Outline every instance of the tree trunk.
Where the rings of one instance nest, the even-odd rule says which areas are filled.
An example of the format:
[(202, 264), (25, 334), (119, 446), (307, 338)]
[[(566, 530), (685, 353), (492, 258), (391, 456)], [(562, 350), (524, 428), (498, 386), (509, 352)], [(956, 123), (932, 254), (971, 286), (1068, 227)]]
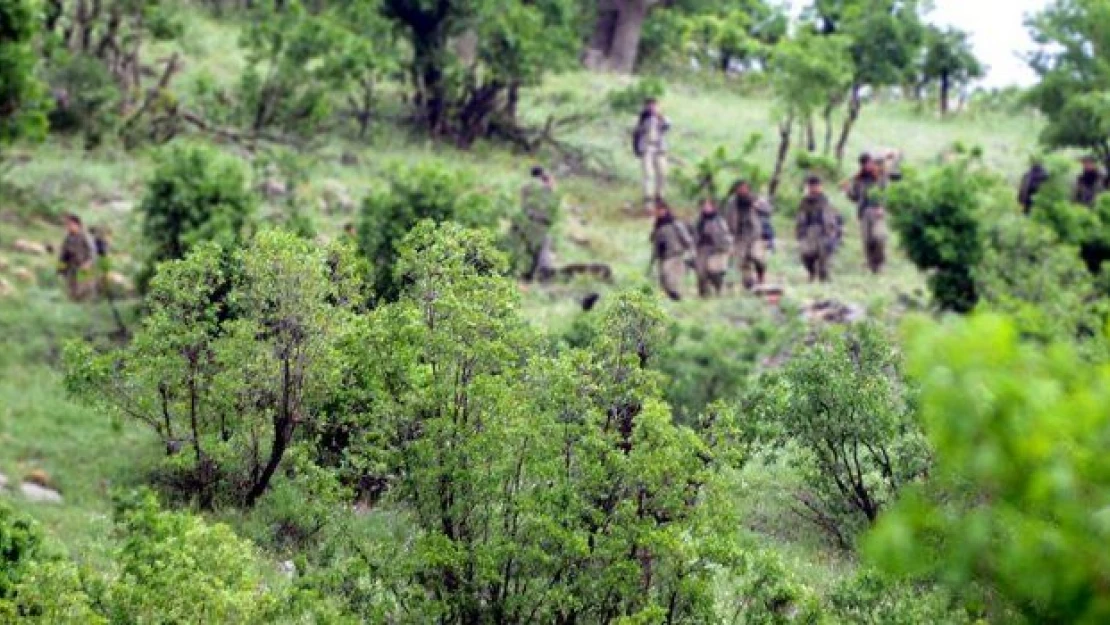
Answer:
[(780, 141), (773, 174), (768, 187), (768, 194), (771, 199), (775, 198), (779, 187), (784, 169), (787, 156), (789, 152), (794, 119), (792, 114), (779, 124), (779, 131)]
[(826, 157), (831, 153), (833, 136), (833, 122), (832, 118), (834, 109), (834, 104), (830, 101), (826, 106), (823, 113), (823, 117), (825, 125), (825, 132), (823, 153)]
[(625, 74), (631, 74), (635, 68), (643, 25), (648, 13), (650, 0), (618, 0), (619, 12), (613, 34), (610, 48), (608, 54), (608, 69), (614, 72)]
[(270, 482), (282, 460), (285, 452), (292, 439), (296, 421), (293, 405), (293, 383), (291, 373), (291, 364), (286, 360), (282, 365), (282, 394), (281, 403), (273, 418), (273, 424), (274, 430), (270, 456), (262, 473), (252, 486), (246, 498), (246, 504), (248, 508), (253, 507), (257, 501), (267, 489)]
[(848, 106), (848, 113), (843, 125), (841, 134), (836, 147), (836, 158), (838, 163), (842, 164), (844, 159), (844, 155), (851, 132), (861, 112), (862, 104), (860, 93), (861, 87), (858, 83), (852, 85)]
[(942, 72), (940, 79), (940, 112), (942, 116), (946, 116), (948, 112), (951, 83), (948, 72)]
[(599, 0), (596, 19), (592, 35), (584, 52), (582, 61), (584, 66), (591, 71), (602, 71), (607, 69), (608, 56), (612, 45), (613, 37), (619, 14), (619, 10), (617, 6), (617, 0)]
[(809, 153), (814, 153), (816, 150), (816, 139), (813, 118), (809, 117), (806, 121), (805, 129), (806, 135), (806, 148)]

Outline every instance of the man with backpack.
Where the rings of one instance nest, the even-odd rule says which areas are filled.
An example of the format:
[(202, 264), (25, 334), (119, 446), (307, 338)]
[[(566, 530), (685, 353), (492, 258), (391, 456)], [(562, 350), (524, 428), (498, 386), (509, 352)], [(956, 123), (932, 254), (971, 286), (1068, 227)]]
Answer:
[(667, 169), (666, 142), (666, 135), (670, 128), (670, 123), (659, 109), (658, 103), (653, 97), (646, 100), (633, 134), (632, 140), (634, 153), (641, 160), (643, 175), (643, 194), (646, 210), (651, 211), (655, 206), (655, 198), (665, 197)]

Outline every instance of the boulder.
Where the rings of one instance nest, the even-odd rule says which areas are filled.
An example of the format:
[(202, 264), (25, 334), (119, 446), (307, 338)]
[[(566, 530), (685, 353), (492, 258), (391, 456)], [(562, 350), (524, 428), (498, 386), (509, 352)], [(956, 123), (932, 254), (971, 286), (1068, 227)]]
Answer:
[(105, 276), (105, 280), (108, 285), (116, 291), (128, 294), (133, 293), (133, 286), (130, 280), (118, 272), (110, 272)]
[(35, 503), (62, 503), (63, 499), (61, 495), (58, 491), (29, 482), (23, 482), (20, 487), (21, 494), (28, 500)]
[(40, 243), (24, 239), (16, 239), (12, 245), (12, 249), (17, 252), (30, 255), (46, 255), (48, 252), (48, 247)]

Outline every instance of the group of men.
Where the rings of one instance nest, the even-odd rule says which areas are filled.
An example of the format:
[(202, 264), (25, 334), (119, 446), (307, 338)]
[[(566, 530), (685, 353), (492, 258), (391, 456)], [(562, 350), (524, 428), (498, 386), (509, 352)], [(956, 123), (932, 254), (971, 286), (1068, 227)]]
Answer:
[[(1110, 179), (1101, 169), (1097, 158), (1088, 155), (1081, 158), (1082, 170), (1076, 179), (1073, 187), (1071, 199), (1074, 203), (1089, 207), (1093, 207), (1102, 193), (1110, 189)], [(1018, 195), (1018, 200), (1027, 215), (1032, 211), (1036, 196), (1041, 189), (1050, 179), (1050, 175), (1041, 161), (1035, 161), (1028, 172), (1022, 178)]]

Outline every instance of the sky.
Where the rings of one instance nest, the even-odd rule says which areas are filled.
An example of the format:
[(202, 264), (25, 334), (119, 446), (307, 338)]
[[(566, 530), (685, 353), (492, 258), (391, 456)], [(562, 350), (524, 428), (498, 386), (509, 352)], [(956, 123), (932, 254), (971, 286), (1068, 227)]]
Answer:
[(989, 87), (1001, 87), (1014, 84), (1029, 85), (1035, 80), (1034, 74), (1017, 54), (1027, 51), (1034, 45), (1024, 25), (1024, 15), (1039, 11), (1049, 4), (1049, 0), (935, 0), (935, 9), (929, 17), (931, 22), (941, 25), (951, 25), (970, 32), (977, 56), (989, 67), (989, 72), (982, 84)]
[[(1034, 45), (1024, 25), (1025, 14), (1035, 13), (1049, 4), (1050, 0), (934, 0), (935, 9), (928, 17), (929, 21), (939, 25), (950, 25), (969, 32), (977, 55), (988, 68), (988, 74), (981, 84), (987, 87), (1002, 87), (1012, 85), (1027, 86), (1034, 82), (1035, 76), (1018, 54), (1031, 50)], [(805, 0), (790, 0), (796, 11), (805, 4)]]

